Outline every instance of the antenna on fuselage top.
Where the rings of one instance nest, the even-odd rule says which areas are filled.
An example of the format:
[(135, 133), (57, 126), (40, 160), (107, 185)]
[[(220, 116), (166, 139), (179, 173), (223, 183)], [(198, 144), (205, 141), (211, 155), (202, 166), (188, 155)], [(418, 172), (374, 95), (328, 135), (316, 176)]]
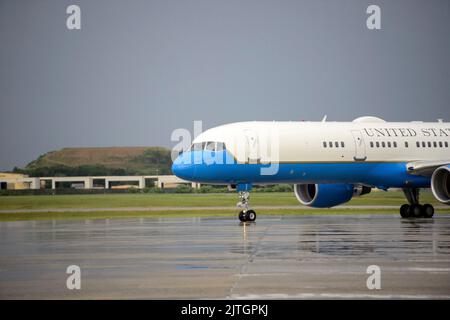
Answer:
[(326, 122), (327, 118), (327, 115), (324, 115), (323, 120), (322, 118), (321, 122)]

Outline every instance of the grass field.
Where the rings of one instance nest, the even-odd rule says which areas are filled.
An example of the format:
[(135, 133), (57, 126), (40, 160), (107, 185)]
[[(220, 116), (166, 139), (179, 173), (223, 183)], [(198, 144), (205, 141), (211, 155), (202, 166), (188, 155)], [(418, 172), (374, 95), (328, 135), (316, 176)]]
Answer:
[[(37, 209), (60, 208), (110, 208), (115, 207), (119, 208), (136, 207), (189, 207), (234, 206), (238, 200), (238, 193), (210, 194), (158, 194), (150, 193), (148, 194), (112, 194), (90, 195), (64, 195), (42, 196), (4, 196), (0, 197), (0, 210), (19, 209)], [(406, 201), (402, 192), (384, 192), (374, 192), (361, 197), (356, 197), (346, 204), (350, 205), (401, 205)], [(299, 205), (298, 201), (293, 193), (285, 192), (283, 193), (251, 193), (250, 198), (252, 205), (259, 206), (268, 205), (272, 206), (283, 205)], [(421, 202), (426, 203), (439, 204), (430, 192), (423, 192), (421, 195)]]
[[(0, 210), (55, 209), (100, 209), (87, 212), (42, 212), (0, 213), (0, 221), (46, 219), (91, 218), (104, 218), (177, 216), (221, 216), (236, 215), (237, 210), (235, 206), (238, 199), (237, 194), (232, 193), (224, 194), (115, 194), (93, 195), (65, 195), (43, 196), (0, 196)], [(344, 214), (361, 213), (360, 209), (327, 209), (307, 210), (299, 204), (293, 193), (251, 193), (251, 206), (280, 206), (280, 209), (259, 209), (257, 214), (330, 214), (335, 213)], [(406, 202), (402, 192), (374, 192), (368, 195), (353, 199), (345, 205), (400, 205)], [(154, 208), (154, 211), (137, 211), (132, 209), (125, 211), (102, 211), (102, 208), (132, 208), (135, 207)], [(421, 202), (439, 205), (430, 192), (422, 192), (421, 197)], [(215, 207), (229, 207), (229, 209), (213, 210), (189, 210), (189, 207)], [(365, 212), (373, 213), (378, 212), (387, 213), (391, 212), (397, 214), (397, 210), (388, 209), (364, 209)], [(298, 206), (298, 209), (284, 208), (282, 206)], [(441, 212), (450, 212), (450, 208), (437, 210)], [(164, 207), (171, 207), (170, 211), (164, 210)]]

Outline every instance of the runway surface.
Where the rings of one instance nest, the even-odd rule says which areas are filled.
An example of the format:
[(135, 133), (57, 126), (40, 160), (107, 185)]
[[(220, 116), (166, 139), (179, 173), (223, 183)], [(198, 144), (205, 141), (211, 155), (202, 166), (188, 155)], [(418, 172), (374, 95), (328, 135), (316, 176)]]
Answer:
[[(222, 211), (227, 210), (228, 212), (235, 208), (228, 206), (155, 206), (150, 207), (120, 207), (86, 208), (56, 208), (34, 209), (1, 209), (0, 214), (5, 213), (43, 213), (52, 212), (56, 213), (65, 212), (129, 212), (133, 211), (140, 212), (165, 211)], [(389, 209), (393, 209), (393, 211), (398, 211), (399, 207), (398, 205), (341, 205), (331, 208), (334, 210), (366, 210)], [(282, 209), (287, 210), (316, 210), (318, 209), (306, 206), (296, 205), (294, 206), (290, 205), (266, 206), (252, 206), (253, 209), (257, 210), (259, 209), (274, 210)], [(444, 205), (433, 206), (436, 210), (449, 209), (449, 207)]]
[[(347, 298), (420, 298), (431, 299), (450, 298), (450, 214), (440, 214), (432, 219), (401, 219), (396, 215), (355, 215), (259, 216), (256, 223), (241, 224), (234, 218), (154, 218), (99, 220), (33, 221), (0, 222), (0, 299), (76, 299), (80, 298), (99, 299), (129, 299), (230, 298), (234, 299), (257, 298), (322, 298), (326, 299)], [(77, 264), (81, 269), (81, 290), (68, 290), (66, 286), (66, 267)], [(381, 289), (368, 290), (366, 283), (369, 276), (366, 272), (369, 265), (378, 265), (381, 272)]]

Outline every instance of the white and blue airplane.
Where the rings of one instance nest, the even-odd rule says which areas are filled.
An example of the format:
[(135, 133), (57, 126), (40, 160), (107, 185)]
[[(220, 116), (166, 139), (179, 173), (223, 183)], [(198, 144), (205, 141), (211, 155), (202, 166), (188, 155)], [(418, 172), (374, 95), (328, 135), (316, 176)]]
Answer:
[(210, 129), (197, 136), (189, 149), (180, 154), (173, 164), (172, 170), (175, 175), (185, 180), (207, 184), (230, 185), (238, 190), (240, 199), (239, 205), (242, 209), (239, 214), (240, 221), (254, 221), (257, 213), (249, 207), (249, 193), (253, 185), (276, 184), (293, 184), (295, 196), (301, 204), (312, 207), (322, 208), (331, 207), (348, 202), (352, 197), (367, 194), (374, 188), (385, 190), (392, 188), (402, 188), (408, 203), (400, 206), (400, 215), (405, 218), (414, 217), (432, 217), (435, 209), (429, 204), (420, 205), (418, 191), (422, 188), (431, 188), (436, 199), (445, 204), (450, 205), (450, 124), (442, 122), (388, 122), (376, 117), (360, 117), (351, 122), (326, 122), (326, 117), (320, 122), (268, 121), (242, 122), (227, 124)]

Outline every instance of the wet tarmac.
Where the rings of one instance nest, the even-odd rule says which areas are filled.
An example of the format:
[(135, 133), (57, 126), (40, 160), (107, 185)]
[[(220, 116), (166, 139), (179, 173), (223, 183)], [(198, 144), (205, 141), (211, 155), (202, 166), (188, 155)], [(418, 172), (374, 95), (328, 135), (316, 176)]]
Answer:
[[(405, 298), (450, 299), (450, 214), (440, 214), (432, 219), (401, 219), (396, 215), (356, 215), (259, 216), (256, 223), (241, 224), (234, 218), (152, 218), (132, 219), (0, 222), (0, 299), (82, 299), (204, 299), (313, 298), (328, 299)], [(81, 270), (81, 290), (69, 290), (66, 286), (68, 265), (78, 265)], [(370, 275), (366, 272), (369, 265), (379, 266), (381, 289), (368, 289), (367, 280)]]

